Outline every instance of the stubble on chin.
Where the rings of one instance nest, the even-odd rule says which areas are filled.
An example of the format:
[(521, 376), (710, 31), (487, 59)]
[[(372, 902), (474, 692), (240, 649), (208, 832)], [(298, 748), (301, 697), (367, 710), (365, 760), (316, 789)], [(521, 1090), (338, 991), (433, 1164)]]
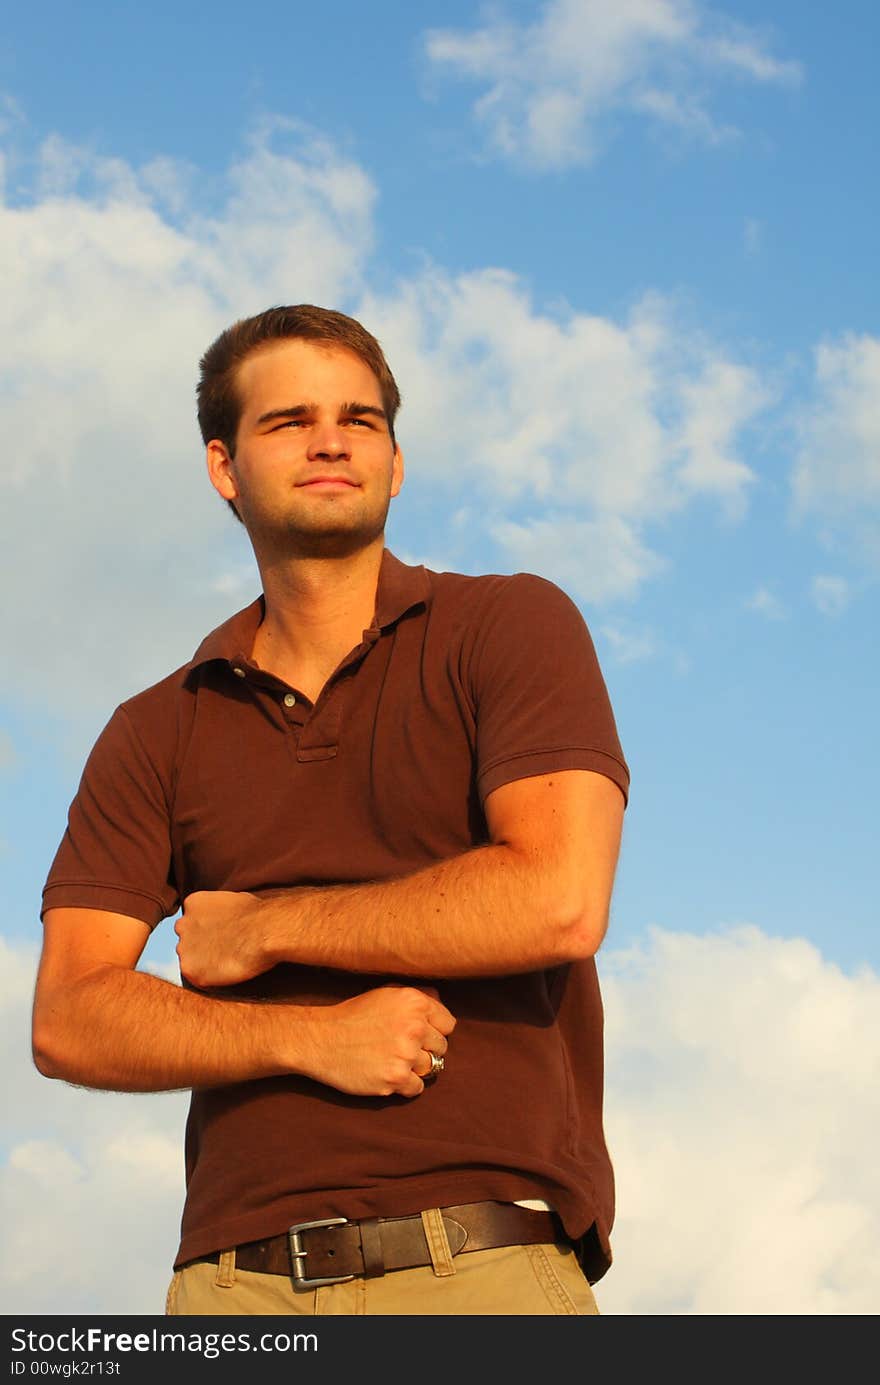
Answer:
[(251, 536), (255, 546), (271, 549), (277, 558), (347, 558), (367, 548), (384, 534), (389, 504), (381, 514), (355, 518), (327, 515), (304, 522), (302, 518), (290, 516), (282, 525), (260, 526)]

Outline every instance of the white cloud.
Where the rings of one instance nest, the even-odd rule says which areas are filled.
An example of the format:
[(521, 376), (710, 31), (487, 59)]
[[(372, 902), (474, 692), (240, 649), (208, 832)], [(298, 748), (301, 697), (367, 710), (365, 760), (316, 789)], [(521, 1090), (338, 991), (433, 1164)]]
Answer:
[[(554, 503), (562, 492), (576, 503), (587, 500), (599, 510), (649, 512), (662, 502), (659, 472), (664, 468), (667, 439), (656, 410), (657, 378), (651, 357), (655, 339), (636, 322), (621, 327), (605, 319), (573, 312), (560, 321), (534, 309), (523, 285), (508, 271), (489, 269), (453, 278), (436, 268), (405, 285), (393, 301), (367, 300), (368, 321), (377, 319), (395, 359), (402, 357), (406, 404), (401, 427), (415, 430), (418, 463), (455, 480), (490, 476), (493, 490), (508, 502), (526, 494)], [(450, 457), (448, 442), (450, 427), (456, 430), (468, 452)]]
[(751, 256), (758, 254), (762, 247), (764, 231), (763, 224), (760, 220), (753, 218), (747, 218), (744, 224), (743, 236), (745, 251)]
[(142, 958), (141, 965), (143, 969), (157, 976), (174, 984), (180, 984), (180, 969), (176, 958), (170, 961), (152, 960), (146, 960)]
[(854, 538), (864, 551), (880, 559), (880, 338), (851, 333), (819, 345), (815, 353), (815, 379), (813, 399), (796, 420), (799, 444), (792, 480), (796, 514), (814, 518), (824, 527), (843, 531)]
[(603, 623), (598, 633), (609, 648), (615, 661), (622, 664), (640, 662), (654, 657), (657, 652), (657, 643), (653, 634), (647, 630), (634, 628), (630, 625), (618, 623), (613, 624)]
[(880, 1068), (880, 979), (868, 970), (848, 977), (805, 941), (772, 938), (748, 925), (706, 938), (654, 929), (643, 946), (599, 956), (607, 1019), (608, 1073), (607, 1134), (617, 1173), (619, 1211), (615, 1234), (615, 1264), (600, 1287), (602, 1311), (614, 1314), (873, 1314), (880, 1241), (880, 1205), (871, 1154), (880, 1132), (877, 1079)]
[(551, 316), (535, 307), (521, 282), (511, 273), (495, 268), (454, 277), (429, 267), (390, 297), (364, 296), (363, 318), (374, 326), (403, 382), (405, 404), (398, 431), (405, 452), (413, 458), (412, 473), (427, 477), (454, 504), (480, 502), (485, 526), (516, 566), (529, 561), (547, 576), (570, 579), (574, 591), (585, 600), (600, 602), (631, 598), (664, 564), (648, 543), (647, 526), (704, 495), (735, 515), (742, 512), (753, 474), (737, 454), (742, 434), (771, 397), (752, 369), (729, 360), (717, 345), (676, 320), (673, 305), (648, 294), (622, 323), (571, 310)]
[(779, 60), (767, 51), (767, 40), (760, 31), (726, 19), (717, 12), (713, 20), (709, 20), (709, 12), (704, 9), (704, 15), (708, 22), (719, 23), (719, 31), (697, 38), (697, 48), (706, 61), (719, 67), (735, 71), (757, 82), (767, 82), (785, 85), (799, 84), (802, 79), (804, 70), (799, 62), (787, 59)]
[(533, 22), (516, 22), (494, 12), (483, 26), (469, 31), (435, 29), (426, 34), (425, 49), (429, 62), (485, 86), (474, 110), (478, 120), (486, 128), (491, 146), (504, 156), (542, 168), (559, 168), (593, 160), (603, 145), (609, 115), (634, 112), (712, 144), (736, 135), (734, 127), (718, 123), (708, 110), (702, 87), (723, 77), (767, 84), (794, 84), (802, 78), (799, 63), (774, 57), (765, 36), (691, 0), (615, 0), (548, 0)]
[[(872, 1314), (876, 1309), (880, 1208), (873, 1154), (880, 1132), (876, 1079), (880, 1070), (880, 979), (869, 970), (846, 976), (803, 940), (774, 938), (751, 926), (704, 937), (656, 929), (631, 949), (603, 948), (598, 960), (606, 1010), (607, 1089), (606, 1130), (619, 1188), (613, 1266), (597, 1288), (600, 1310), (609, 1315)], [(6, 1313), (161, 1313), (182, 1207), (183, 1095), (92, 1093), (41, 1079), (30, 1064), (27, 1042), (35, 950), (0, 942), (4, 1052), (8, 1086), (4, 1135), (9, 1152), (0, 1179), (5, 1252), (0, 1281)], [(75, 1255), (59, 1255), (59, 1246), (76, 1247)]]
[(769, 620), (776, 621), (786, 618), (788, 613), (784, 605), (776, 595), (766, 587), (760, 586), (746, 603), (748, 609), (752, 610)]
[(817, 575), (812, 579), (811, 588), (812, 597), (817, 608), (823, 615), (835, 616), (841, 614), (849, 604), (851, 597), (850, 583), (842, 577), (830, 575)]
[(124, 1141), (114, 1140), (109, 1126), (134, 1124), (134, 1098), (78, 1092), (79, 1120), (97, 1124), (95, 1137), (79, 1141), (74, 1120), (64, 1132), (64, 1139), (74, 1145), (76, 1155), (57, 1140), (30, 1140), (14, 1146), (0, 1175), (0, 1201), (4, 1218), (3, 1298), (8, 1312), (31, 1314), (126, 1313), (161, 1314), (171, 1274), (183, 1194), (182, 1133), (159, 1100), (150, 1113), (156, 1127), (165, 1118), (169, 1129), (130, 1133)]
[(30, 1011), (37, 960), (36, 948), (0, 939), (0, 1018), (6, 1097), (2, 1136), (7, 1155), (0, 1169), (0, 1211), (5, 1231), (0, 1283), (5, 1312), (17, 1314), (76, 1314), (85, 1312), (161, 1314), (176, 1248), (183, 1197), (183, 1130), (187, 1097), (180, 1093), (133, 1095), (90, 1091), (46, 1080), (36, 1072), (30, 1057)]
[(712, 493), (725, 499), (730, 508), (741, 511), (745, 489), (755, 479), (750, 469), (732, 453), (732, 445), (738, 430), (769, 402), (769, 396), (752, 371), (727, 361), (709, 360), (699, 378), (682, 385), (685, 418), (682, 428), (682, 447), (686, 461), (681, 473), (681, 481), (695, 493)]
[(20, 105), (12, 95), (6, 92), (0, 92), (0, 135), (5, 135), (16, 128), (25, 125), (25, 115)]
[(491, 532), (519, 570), (540, 572), (571, 593), (574, 598), (590, 605), (633, 597), (643, 582), (662, 567), (660, 560), (640, 543), (631, 525), (615, 515), (591, 521), (572, 519), (562, 514), (555, 514), (545, 519), (524, 524), (506, 522), (497, 524)]

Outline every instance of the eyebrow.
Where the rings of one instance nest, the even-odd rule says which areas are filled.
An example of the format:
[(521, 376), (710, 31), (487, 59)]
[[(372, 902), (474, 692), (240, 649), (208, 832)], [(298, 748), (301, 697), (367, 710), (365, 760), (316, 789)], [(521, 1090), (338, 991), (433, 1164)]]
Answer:
[[(258, 426), (281, 419), (291, 419), (300, 417), (317, 411), (319, 406), (315, 403), (303, 403), (267, 411), (256, 420)], [(343, 404), (340, 408), (340, 414), (349, 417), (358, 417), (368, 415), (387, 421), (387, 416), (384, 410), (376, 406), (354, 401)]]

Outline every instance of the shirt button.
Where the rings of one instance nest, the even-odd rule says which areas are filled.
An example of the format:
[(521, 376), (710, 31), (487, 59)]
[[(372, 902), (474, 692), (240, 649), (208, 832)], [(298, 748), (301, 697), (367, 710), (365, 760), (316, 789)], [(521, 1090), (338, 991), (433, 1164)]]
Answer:
[(296, 702), (296, 696), (291, 692), (289, 692), (284, 695), (283, 701), (285, 706), (289, 708), (294, 706)]
[(234, 674), (240, 678), (245, 678), (246, 676), (245, 671), (241, 667), (235, 666), (233, 669)]

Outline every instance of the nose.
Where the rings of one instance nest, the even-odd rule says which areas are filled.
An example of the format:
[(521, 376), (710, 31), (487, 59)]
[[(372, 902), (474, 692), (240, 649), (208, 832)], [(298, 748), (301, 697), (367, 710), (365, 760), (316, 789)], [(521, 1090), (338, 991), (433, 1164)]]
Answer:
[(349, 456), (349, 441), (344, 431), (335, 420), (326, 420), (315, 425), (312, 430), (308, 450), (308, 457), (313, 460), (336, 460)]

